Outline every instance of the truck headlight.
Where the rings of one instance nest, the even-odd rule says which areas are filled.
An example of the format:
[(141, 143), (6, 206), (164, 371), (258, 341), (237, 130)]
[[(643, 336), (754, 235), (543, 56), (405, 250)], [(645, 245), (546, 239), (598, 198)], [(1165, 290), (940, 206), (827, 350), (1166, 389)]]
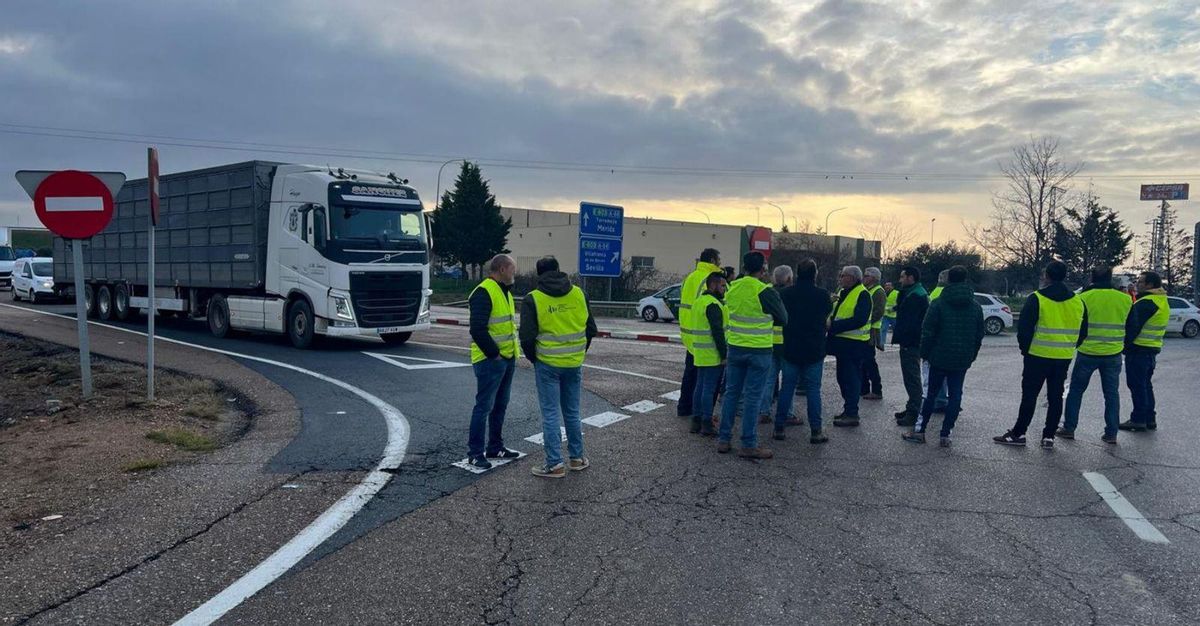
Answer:
[(353, 321), (354, 318), (351, 306), (347, 298), (339, 296), (331, 296), (334, 304), (333, 308), (335, 313), (336, 317)]
[(53, 288), (54, 284), (53, 281), (44, 281), (41, 285), (45, 288)]

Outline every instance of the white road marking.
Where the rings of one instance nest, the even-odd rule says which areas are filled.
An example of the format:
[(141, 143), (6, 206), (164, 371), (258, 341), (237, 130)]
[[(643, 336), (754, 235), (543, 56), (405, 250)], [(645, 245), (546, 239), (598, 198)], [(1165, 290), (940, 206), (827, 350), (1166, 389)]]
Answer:
[(1083, 476), (1117, 516), (1141, 539), (1148, 542), (1162, 544), (1168, 544), (1169, 540), (1127, 500), (1107, 478), (1102, 474), (1094, 472), (1083, 472)]
[[(635, 372), (598, 366), (584, 363), (582, 367), (616, 373), (678, 385), (680, 381), (673, 380)], [(409, 341), (408, 344), (421, 345), (446, 349), (469, 351), (468, 347), (455, 346), (426, 342)]]
[(647, 413), (662, 407), (665, 404), (658, 403), (651, 400), (644, 400), (622, 407), (622, 409), (638, 413)]
[(663, 394), (659, 397), (666, 399), (677, 402), (680, 400), (681, 394), (681, 390), (676, 390)]
[[(524, 439), (524, 440), (540, 446), (544, 445), (544, 432), (539, 432)], [(560, 426), (560, 430), (561, 442), (567, 442), (566, 427)]]
[(451, 465), (475, 474), (482, 474), (491, 470), (507, 464), (511, 462), (526, 457), (527, 453), (516, 451), (521, 455), (515, 458), (499, 459), (488, 459), (493, 467), (486, 469), (477, 467), (470, 465), (468, 457), (456, 462), (452, 463)]
[[(397, 468), (403, 462), (410, 435), (409, 423), (401, 412), (381, 399), (355, 386), (317, 372), (279, 361), (205, 346), (159, 336), (155, 340), (279, 367), (304, 374), (339, 387), (355, 395), (375, 407), (385, 419), (388, 435), (382, 458), (374, 470), (368, 473), (363, 480), (268, 558), (199, 607), (177, 621), (176, 625), (204, 625), (211, 624), (247, 599), (273, 582), (339, 530), (390, 481), (392, 474), (384, 470)], [(0, 303), (4, 307), (75, 321), (75, 317)], [(146, 333), (97, 322), (88, 323), (144, 337)]]
[[(362, 354), (372, 357), (407, 370), (420, 370), (454, 368), (463, 367), (471, 367), (469, 363), (452, 362), (439, 360), (389, 354), (382, 354), (363, 351)], [(419, 361), (423, 363), (417, 364), (405, 363), (406, 360)]]
[(607, 426), (630, 418), (631, 416), (610, 411), (594, 415), (582, 420), (583, 423), (599, 428), (603, 428)]

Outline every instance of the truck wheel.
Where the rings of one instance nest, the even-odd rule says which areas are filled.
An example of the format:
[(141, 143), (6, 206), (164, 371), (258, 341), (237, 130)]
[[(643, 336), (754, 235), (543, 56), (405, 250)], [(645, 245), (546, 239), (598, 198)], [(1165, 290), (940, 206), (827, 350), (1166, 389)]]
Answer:
[(388, 345), (402, 345), (408, 341), (412, 336), (412, 332), (401, 332), (399, 333), (388, 333), (380, 335), (381, 339)]
[(106, 285), (102, 285), (98, 290), (96, 299), (97, 313), (100, 320), (107, 321), (113, 319), (113, 305), (112, 290), (110, 286)]
[(132, 315), (132, 310), (129, 304), (129, 293), (128, 286), (124, 284), (118, 284), (115, 288), (114, 303), (114, 311), (116, 319), (120, 321), (127, 321)]
[(92, 284), (85, 284), (84, 289), (84, 294), (85, 312), (87, 318), (95, 317), (96, 313), (96, 306), (95, 289)]
[(229, 312), (227, 300), (222, 294), (215, 294), (210, 299), (208, 304), (207, 317), (209, 329), (213, 336), (220, 338), (227, 337), (230, 331)]
[(306, 300), (301, 299), (296, 301), (289, 307), (287, 325), (289, 338), (294, 347), (301, 349), (306, 349), (312, 346), (315, 334), (314, 325), (315, 319), (311, 307)]

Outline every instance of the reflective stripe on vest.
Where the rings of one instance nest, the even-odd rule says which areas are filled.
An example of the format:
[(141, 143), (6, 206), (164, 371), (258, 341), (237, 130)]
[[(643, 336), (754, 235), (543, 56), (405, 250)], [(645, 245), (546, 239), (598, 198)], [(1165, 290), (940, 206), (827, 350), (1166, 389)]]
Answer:
[(1093, 356), (1113, 356), (1121, 353), (1124, 347), (1125, 331), (1125, 323), (1132, 305), (1128, 295), (1118, 290), (1105, 288), (1085, 291), (1077, 296), (1084, 302), (1087, 318), (1087, 336), (1079, 347), (1079, 352)]
[(773, 344), (773, 318), (763, 311), (759, 295), (770, 286), (755, 277), (748, 276), (736, 280), (730, 285), (726, 298), (726, 305), (729, 316), (729, 326), (726, 334), (729, 345), (746, 348), (771, 348)]
[(931, 303), (935, 300), (939, 298), (944, 288), (940, 285), (935, 287), (933, 291), (929, 293), (929, 302)]
[(896, 308), (898, 301), (899, 293), (899, 289), (893, 289), (888, 295), (886, 301), (885, 313), (884, 317), (894, 319), (896, 316)]
[(694, 304), (704, 291), (707, 277), (714, 272), (722, 271), (720, 267), (706, 262), (698, 262), (695, 269), (687, 276), (681, 286), (678, 320), (682, 343), (687, 351), (691, 353), (691, 342), (697, 331), (696, 325), (692, 319), (692, 310), (701, 311), (701, 309), (695, 308)]
[[(843, 298), (834, 311), (834, 320), (852, 319), (860, 298), (867, 294), (866, 289), (859, 283)], [(866, 342), (870, 340), (870, 323), (868, 319), (868, 323), (858, 328), (838, 333), (836, 337)]]
[(781, 346), (784, 342), (783, 331), (783, 327), (779, 326), (772, 326), (773, 334), (773, 345), (777, 346)]
[(1138, 299), (1140, 300), (1147, 299), (1154, 303), (1158, 308), (1154, 315), (1146, 321), (1133, 343), (1138, 346), (1161, 349), (1163, 345), (1163, 338), (1165, 334), (1170, 314), (1168, 302), (1165, 295), (1157, 294), (1149, 294)]
[(535, 289), (531, 294), (534, 300), (537, 314), (538, 332), (536, 339), (536, 354), (538, 361), (555, 367), (568, 368), (581, 366), (584, 360), (586, 349), (586, 331), (588, 314), (586, 298), (578, 286), (573, 286), (565, 296), (555, 297)]
[[(517, 340), (514, 321), (514, 301), (511, 292), (506, 293), (496, 281), (490, 278), (485, 278), (472, 292), (472, 296), (475, 290), (484, 289), (489, 296), (491, 303), (491, 313), (488, 320), (487, 332), (496, 343), (500, 350), (500, 356), (507, 359), (515, 358), (517, 349)], [(482, 349), (472, 340), (470, 347), (471, 362), (476, 363), (487, 359)]]
[(719, 365), (721, 359), (712, 335), (712, 329), (707, 317), (707, 311), (711, 304), (716, 304), (720, 307), (726, 328), (728, 324), (728, 312), (724, 304), (711, 294), (705, 293), (698, 298), (695, 303), (695, 309), (697, 313), (695, 320), (697, 327), (692, 340), (692, 351), (694, 363), (697, 367), (709, 367)]
[(1074, 358), (1084, 311), (1084, 303), (1081, 299), (1073, 295), (1067, 300), (1059, 302), (1046, 297), (1035, 291), (1039, 306), (1034, 336), (1029, 349), (1029, 354), (1043, 358), (1067, 360)]
[[(877, 285), (867, 290), (872, 300), (872, 311), (871, 318), (874, 318), (876, 312), (874, 308), (874, 295), (883, 289), (881, 286)], [(879, 330), (882, 328), (882, 315), (880, 319), (870, 323), (870, 329)]]

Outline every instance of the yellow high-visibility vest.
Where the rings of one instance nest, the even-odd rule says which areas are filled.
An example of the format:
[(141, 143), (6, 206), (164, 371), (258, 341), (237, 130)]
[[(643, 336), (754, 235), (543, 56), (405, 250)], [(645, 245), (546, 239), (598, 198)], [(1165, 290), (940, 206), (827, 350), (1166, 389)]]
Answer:
[(579, 287), (573, 285), (571, 290), (564, 296), (554, 297), (536, 289), (531, 293), (536, 306), (538, 328), (536, 339), (536, 357), (538, 361), (552, 366), (564, 368), (579, 367), (584, 363), (586, 348), (586, 333), (588, 314), (586, 298)]
[(714, 304), (718, 305), (722, 313), (724, 328), (728, 328), (729, 314), (725, 305), (712, 294), (704, 293), (694, 302), (694, 321), (698, 332), (693, 336), (692, 349), (694, 364), (698, 367), (708, 367), (720, 365), (721, 358), (712, 334), (712, 329), (706, 314), (709, 307)]
[[(869, 297), (863, 285), (858, 284), (843, 298), (834, 311), (834, 320), (852, 319), (860, 297)], [(869, 319), (867, 323), (857, 328), (838, 333), (837, 337), (866, 342), (870, 340), (870, 331), (871, 325)]]
[(1079, 347), (1079, 352), (1092, 356), (1110, 356), (1120, 354), (1124, 348), (1125, 324), (1133, 304), (1128, 295), (1115, 289), (1105, 288), (1085, 291), (1079, 294), (1079, 298), (1084, 302), (1087, 318), (1087, 336)]
[(695, 268), (685, 279), (681, 287), (678, 321), (682, 343), (687, 351), (691, 352), (691, 340), (698, 330), (693, 323), (691, 313), (697, 300), (704, 291), (707, 277), (715, 272), (723, 272), (720, 267), (707, 262), (699, 261)]
[(726, 333), (729, 346), (749, 348), (771, 348), (773, 344), (773, 317), (763, 311), (759, 295), (770, 286), (751, 275), (736, 280), (730, 285), (726, 298), (726, 305), (729, 316), (729, 325)]
[(1035, 332), (1029, 351), (1030, 355), (1051, 359), (1061, 359), (1070, 360), (1074, 357), (1084, 310), (1084, 305), (1081, 299), (1073, 295), (1067, 300), (1059, 302), (1046, 297), (1039, 292), (1035, 292), (1039, 306)]
[[(871, 317), (874, 318), (876, 312), (874, 308), (874, 295), (883, 289), (881, 286), (877, 285), (866, 290), (867, 291), (872, 300), (872, 312)], [(879, 320), (870, 323), (870, 329), (879, 330), (882, 328), (882, 315)]]
[[(491, 302), (491, 312), (489, 316), (487, 329), (488, 333), (499, 347), (501, 357), (508, 359), (515, 358), (517, 346), (514, 318), (514, 301), (511, 292), (505, 293), (501, 286), (494, 280), (486, 277), (472, 292), (472, 296), (477, 289), (484, 289), (489, 295)], [(471, 362), (476, 363), (487, 359), (482, 350), (475, 342), (471, 341), (470, 346)]]
[(1133, 342), (1137, 346), (1162, 349), (1163, 345), (1163, 338), (1165, 334), (1170, 314), (1168, 301), (1165, 295), (1157, 294), (1148, 294), (1139, 298), (1139, 300), (1147, 299), (1155, 303), (1158, 309), (1152, 317), (1145, 322), (1138, 335)]
[(896, 307), (898, 303), (899, 289), (893, 289), (887, 296), (884, 318), (896, 319)]

